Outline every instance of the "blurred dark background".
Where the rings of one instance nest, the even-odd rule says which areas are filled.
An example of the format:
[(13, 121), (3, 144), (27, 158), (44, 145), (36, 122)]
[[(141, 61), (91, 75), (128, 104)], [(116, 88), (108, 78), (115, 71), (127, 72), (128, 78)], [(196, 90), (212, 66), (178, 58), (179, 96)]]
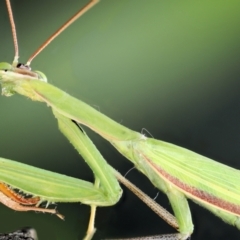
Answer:
[[(49, 82), (91, 105), (106, 115), (136, 131), (142, 131), (143, 127), (156, 138), (187, 148), (235, 168), (240, 168), (240, 112), (239, 108), (240, 100), (239, 88), (240, 68), (240, 2), (220, 0), (216, 1), (193, 1), (125, 0), (117, 1), (103, 0), (69, 28), (33, 61), (32, 68), (43, 71), (48, 77)], [(10, 98), (0, 97), (0, 156), (93, 182), (92, 172), (81, 158), (58, 130), (56, 122), (49, 108), (44, 105), (16, 95)], [(37, 47), (67, 19), (87, 2), (82, 0), (63, 0), (59, 1), (47, 0), (13, 0), (12, 4), (18, 33), (21, 62), (25, 62)], [(133, 195), (124, 188), (124, 196), (116, 206), (105, 208), (99, 208), (96, 221), (97, 232), (94, 239), (139, 236), (175, 232)], [(53, 240), (82, 239), (88, 223), (89, 207), (81, 204), (59, 204), (57, 209), (66, 217), (64, 222), (49, 214), (15, 212), (0, 204), (1, 220), (0, 232), (6, 232), (28, 225), (37, 229), (40, 240)], [(192, 212), (195, 229), (192, 239), (236, 239), (240, 237), (240, 232), (235, 228), (226, 224), (206, 210), (189, 201)], [(0, 1), (0, 60), (12, 62), (14, 55), (12, 37), (5, 2)], [(108, 162), (124, 175), (133, 165), (122, 157), (106, 142), (92, 132), (90, 135)], [(150, 196), (154, 198), (158, 192), (144, 176), (134, 170), (127, 175), (128, 179), (140, 187)], [(170, 210), (168, 201), (164, 195), (160, 194), (156, 200)]]

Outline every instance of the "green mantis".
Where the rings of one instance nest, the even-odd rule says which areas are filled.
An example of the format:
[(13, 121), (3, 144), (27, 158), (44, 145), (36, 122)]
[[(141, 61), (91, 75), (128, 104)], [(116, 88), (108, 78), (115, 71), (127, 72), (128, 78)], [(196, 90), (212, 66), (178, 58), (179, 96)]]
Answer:
[[(89, 166), (93, 169), (98, 187), (90, 183), (50, 172), (34, 168), (5, 159), (1, 158), (1, 178), (4, 185), (0, 197), (2, 203), (15, 210), (26, 211), (32, 210), (36, 211), (52, 213), (63, 218), (55, 209), (46, 209), (37, 207), (43, 202), (81, 202), (92, 206), (91, 220), (95, 216), (95, 206), (109, 206), (116, 203), (121, 195), (121, 190), (117, 180), (114, 175), (122, 182), (127, 181), (117, 173), (114, 169), (110, 168), (92, 143), (88, 138), (82, 129), (81, 130), (71, 121), (75, 120), (67, 118), (58, 111), (52, 110), (58, 121), (59, 127), (64, 134), (84, 158), (88, 162)], [(20, 81), (25, 71), (24, 78), (27, 76), (34, 80), (38, 80), (45, 82), (44, 76), (39, 72), (34, 73), (28, 70), (26, 66), (22, 67), (18, 67), (18, 46), (15, 32), (15, 28), (11, 10), (10, 1), (6, 1), (12, 26), (16, 52), (14, 62), (12, 66), (16, 71)], [(5, 80), (1, 82), (3, 95), (9, 96), (16, 91)], [(98, 1), (90, 1), (77, 15), (84, 13)], [(85, 239), (91, 239), (94, 232), (94, 224), (90, 220), (90, 230)], [(30, 198), (22, 197), (11, 189), (18, 189), (25, 194), (34, 195)], [(8, 64), (2, 63), (3, 71), (7, 72)], [(37, 205), (32, 207), (26, 205)], [(176, 228), (178, 223), (174, 223)]]
[[(81, 120), (81, 123), (89, 125), (92, 129), (96, 131), (113, 144), (116, 148), (133, 161), (136, 161), (132, 158), (142, 157), (139, 155), (136, 157), (134, 154), (143, 154), (150, 155), (155, 160), (155, 156), (160, 154), (158, 150), (156, 145), (159, 145), (153, 140), (145, 139), (143, 135), (133, 132), (119, 125), (114, 123), (110, 120), (101, 115), (94, 111), (93, 115), (97, 117), (98, 122), (92, 122), (93, 117), (87, 118), (87, 116), (80, 116)], [(175, 151), (179, 154), (183, 151), (183, 156), (193, 154), (185, 151), (178, 148), (167, 144), (161, 143), (162, 148), (166, 147), (167, 154), (172, 153)], [(62, 109), (62, 106), (57, 106), (59, 102), (54, 102), (56, 96), (53, 96), (52, 93), (50, 97), (54, 98), (47, 101), (49, 105), (52, 105), (58, 111)], [(144, 172), (149, 178), (157, 184), (154, 175), (154, 173), (150, 168), (149, 173)], [(34, 88), (40, 89), (43, 85), (43, 90), (45, 94), (44, 84), (40, 83), (34, 83)], [(30, 87), (26, 84), (21, 86), (16, 90), (20, 91), (28, 89)], [(69, 104), (67, 107), (74, 106), (74, 99), (71, 99)], [(101, 123), (106, 120), (109, 125), (109, 129), (106, 129), (105, 123), (101, 125)], [(142, 163), (138, 163), (141, 171), (146, 171), (143, 166)], [(89, 113), (84, 104), (84, 111), (80, 114)], [(151, 165), (144, 166), (147, 167), (152, 167), (156, 169), (156, 166)], [(200, 179), (196, 179), (196, 183), (193, 185), (196, 186)], [(55, 93), (59, 90), (54, 88), (52, 89)], [(62, 114), (66, 111), (65, 109), (59, 112)], [(71, 117), (77, 121), (80, 119), (75, 119), (72, 114)], [(204, 172), (200, 176), (206, 176)], [(132, 147), (133, 151), (131, 153), (130, 148)], [(3, 79), (7, 78), (5, 74)], [(232, 171), (229, 169), (231, 176)], [(47, 84), (47, 88), (51, 88)], [(139, 147), (141, 150), (142, 152), (139, 151)], [(225, 198), (222, 195), (221, 198)], [(120, 138), (121, 142), (118, 141)], [(156, 179), (159, 177), (157, 175)], [(229, 192), (234, 192), (233, 190)], [(89, 110), (90, 112), (93, 110)], [(114, 131), (111, 130), (114, 129)]]

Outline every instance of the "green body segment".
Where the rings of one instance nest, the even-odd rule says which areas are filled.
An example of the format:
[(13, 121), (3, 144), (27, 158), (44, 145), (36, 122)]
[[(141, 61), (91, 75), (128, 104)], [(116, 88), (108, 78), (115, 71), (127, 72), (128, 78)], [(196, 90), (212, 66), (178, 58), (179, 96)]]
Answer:
[[(19, 189), (25, 193), (40, 197), (41, 201), (60, 202), (80, 202), (88, 205), (105, 206), (113, 205), (118, 201), (122, 194), (122, 190), (112, 171), (95, 146), (84, 132), (79, 130), (79, 128), (69, 119), (55, 113), (59, 123), (59, 126), (61, 130), (71, 142), (93, 170), (96, 177), (100, 180), (101, 184), (99, 188), (98, 188), (89, 182), (64, 175), (41, 169), (6, 159), (0, 158), (0, 180), (15, 189)], [(69, 136), (70, 133), (71, 139)]]
[[(64, 118), (73, 119), (77, 122), (86, 125), (106, 139), (120, 152), (131, 161), (132, 161), (139, 170), (147, 176), (154, 185), (167, 194), (179, 224), (179, 231), (187, 236), (193, 232), (193, 227), (190, 210), (186, 198), (186, 196), (214, 213), (228, 223), (239, 227), (240, 205), (240, 189), (239, 185), (240, 173), (238, 170), (229, 167), (202, 156), (186, 149), (161, 141), (153, 139), (148, 139), (142, 135), (127, 128), (115, 122), (86, 104), (51, 85), (40, 81), (26, 78), (17, 78), (14, 73), (4, 71), (0, 71), (0, 80), (4, 87), (4, 93), (13, 92), (17, 92), (34, 100), (43, 102), (52, 107), (54, 113), (59, 115), (56, 117), (64, 116)], [(95, 174), (98, 174), (94, 167)]]
[[(152, 139), (143, 139), (143, 140), (132, 142), (115, 142), (114, 145), (119, 151), (135, 164), (138, 169), (149, 178), (154, 185), (167, 194), (174, 210), (175, 215), (179, 221), (182, 213), (177, 214), (178, 208), (184, 207), (185, 203), (182, 200), (181, 194), (176, 200), (172, 201), (170, 196), (173, 192), (182, 194), (209, 210), (229, 224), (233, 225), (240, 229), (240, 188), (238, 182), (240, 178), (240, 171), (212, 160), (186, 149), (163, 141)], [(184, 212), (186, 215), (185, 224), (190, 217), (190, 210), (186, 206)], [(191, 227), (190, 223), (186, 229), (180, 222), (179, 224), (180, 228), (183, 227), (183, 232)]]
[[(102, 136), (108, 140), (112, 139), (117, 140), (140, 139), (142, 135), (129, 129), (116, 122), (111, 119), (85, 103), (71, 96), (65, 92), (57, 88), (50, 84), (42, 82), (37, 79), (29, 78), (19, 78), (16, 73), (10, 72), (11, 71), (5, 72), (0, 70), (0, 82), (3, 86), (3, 94), (8, 96), (10, 93), (16, 92), (27, 97), (31, 98), (32, 100), (44, 102), (51, 106), (55, 111), (64, 116), (77, 122), (90, 127), (93, 131), (97, 132)], [(114, 129), (114, 132), (111, 130)]]
[(152, 139), (147, 139), (147, 141), (140, 142), (135, 145), (136, 151), (143, 155), (145, 158), (149, 158), (153, 164), (153, 166), (159, 166), (159, 173), (161, 169), (173, 178), (179, 179), (179, 184), (173, 179), (172, 180), (166, 176), (164, 177), (166, 181), (171, 181), (172, 183), (175, 181), (175, 185), (181, 187), (185, 194), (190, 197), (199, 196), (198, 198), (206, 199), (210, 204), (211, 199), (207, 199), (214, 196), (222, 201), (226, 201), (230, 203), (235, 204), (239, 207), (234, 210), (239, 211), (239, 213), (235, 215), (240, 215), (240, 185), (238, 183), (238, 179), (240, 179), (240, 171), (225, 165), (186, 149), (163, 141)]

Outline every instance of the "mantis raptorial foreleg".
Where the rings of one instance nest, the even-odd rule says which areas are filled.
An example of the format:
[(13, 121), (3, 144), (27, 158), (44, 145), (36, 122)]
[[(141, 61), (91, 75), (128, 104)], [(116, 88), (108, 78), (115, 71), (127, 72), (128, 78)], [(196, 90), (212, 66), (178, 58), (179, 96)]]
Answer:
[[(140, 198), (152, 208), (155, 212), (172, 226), (181, 232), (181, 234), (171, 234), (171, 239), (182, 240), (188, 238), (189, 234), (185, 234), (188, 230), (190, 225), (192, 226), (191, 216), (188, 204), (186, 199), (182, 193), (173, 189), (170, 191), (166, 192), (172, 205), (175, 214), (179, 217), (177, 222), (175, 218), (169, 212), (162, 208), (158, 206), (146, 196), (142, 196), (143, 194), (134, 185), (130, 183), (124, 178), (115, 170), (106, 164), (105, 160), (103, 160), (103, 164), (101, 165), (100, 159), (102, 159), (101, 155), (82, 129), (78, 126), (75, 122), (61, 114), (53, 108), (53, 112), (58, 121), (59, 128), (62, 132), (68, 139), (72, 143), (75, 148), (84, 158), (87, 162), (91, 168), (94, 174), (100, 181), (102, 188), (102, 182), (106, 173), (104, 173), (103, 169), (109, 171), (111, 168), (111, 173), (114, 174), (117, 179), (123, 183)], [(163, 239), (169, 238), (168, 234), (163, 236), (157, 236)], [(109, 198), (111, 197), (110, 192), (108, 190)], [(175, 205), (176, 200), (179, 204)]]
[[(114, 204), (113, 199), (115, 199), (106, 192), (103, 196), (104, 188), (97, 176), (94, 186), (84, 181), (32, 167), (19, 163), (4, 159), (0, 159), (0, 178), (6, 185), (11, 186), (12, 190), (9, 191), (1, 189), (4, 193), (0, 192), (0, 200), (7, 206), (19, 211), (41, 211), (56, 214), (63, 219), (62, 215), (58, 214), (55, 209), (48, 209), (31, 206), (26, 206), (26, 204), (36, 205), (42, 202), (82, 202), (91, 206), (91, 215), (90, 222), (86, 237), (83, 239), (87, 240), (91, 239), (95, 231), (94, 222), (96, 206), (106, 206)], [(85, 158), (86, 162), (91, 164), (94, 172), (103, 179), (101, 168), (109, 171), (111, 175), (115, 177), (126, 186), (148, 205), (155, 212), (175, 228), (178, 229), (178, 225), (175, 218), (169, 213), (158, 205), (141, 191), (122, 176), (114, 169), (108, 165), (102, 165), (100, 170), (98, 158), (100, 154), (94, 145), (83, 130), (80, 130), (78, 126), (71, 120), (55, 112), (54, 113), (59, 122), (60, 128), (68, 138), (74, 145), (81, 155)], [(15, 193), (12, 189), (17, 189), (26, 194), (36, 196), (31, 198), (26, 199)], [(121, 194), (121, 189), (116, 184), (115, 188), (120, 190), (119, 194)]]
[[(144, 202), (157, 214), (166, 221), (173, 227), (178, 230), (179, 228), (178, 224), (174, 216), (157, 204), (139, 189), (132, 184), (113, 168), (106, 164), (104, 159), (102, 159), (101, 155), (92, 142), (88, 137), (84, 131), (72, 120), (64, 116), (53, 109), (53, 112), (58, 121), (59, 128), (62, 132), (68, 139), (72, 143), (75, 148), (84, 158), (91, 168), (93, 172), (99, 181), (96, 182), (97, 187), (99, 187), (98, 185), (100, 182), (100, 187), (104, 187), (103, 184), (104, 179), (107, 173), (102, 170), (110, 171), (111, 176), (113, 174), (118, 180), (126, 186)], [(95, 206), (91, 206), (91, 213), (90, 224), (94, 217), (91, 217), (95, 215)], [(90, 227), (90, 234), (94, 233), (94, 227)], [(106, 194), (111, 198), (110, 190)], [(175, 239), (184, 239), (182, 238), (178, 238), (179, 234), (177, 234)], [(102, 166), (100, 164), (102, 160)], [(91, 223), (90, 226), (94, 226)]]

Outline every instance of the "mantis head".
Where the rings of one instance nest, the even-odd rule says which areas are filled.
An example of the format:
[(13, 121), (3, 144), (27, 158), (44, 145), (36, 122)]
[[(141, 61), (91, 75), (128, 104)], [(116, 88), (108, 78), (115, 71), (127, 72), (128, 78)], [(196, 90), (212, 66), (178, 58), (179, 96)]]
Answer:
[(39, 71), (31, 71), (31, 68), (27, 65), (19, 63), (15, 65), (15, 64), (12, 65), (6, 62), (1, 62), (0, 65), (0, 83), (2, 87), (2, 95), (8, 96), (12, 96), (16, 91), (14, 90), (16, 85), (18, 85), (21, 81), (22, 80), (26, 80), (30, 81), (32, 80), (36, 80), (44, 82), (47, 82), (47, 78), (45, 74)]

